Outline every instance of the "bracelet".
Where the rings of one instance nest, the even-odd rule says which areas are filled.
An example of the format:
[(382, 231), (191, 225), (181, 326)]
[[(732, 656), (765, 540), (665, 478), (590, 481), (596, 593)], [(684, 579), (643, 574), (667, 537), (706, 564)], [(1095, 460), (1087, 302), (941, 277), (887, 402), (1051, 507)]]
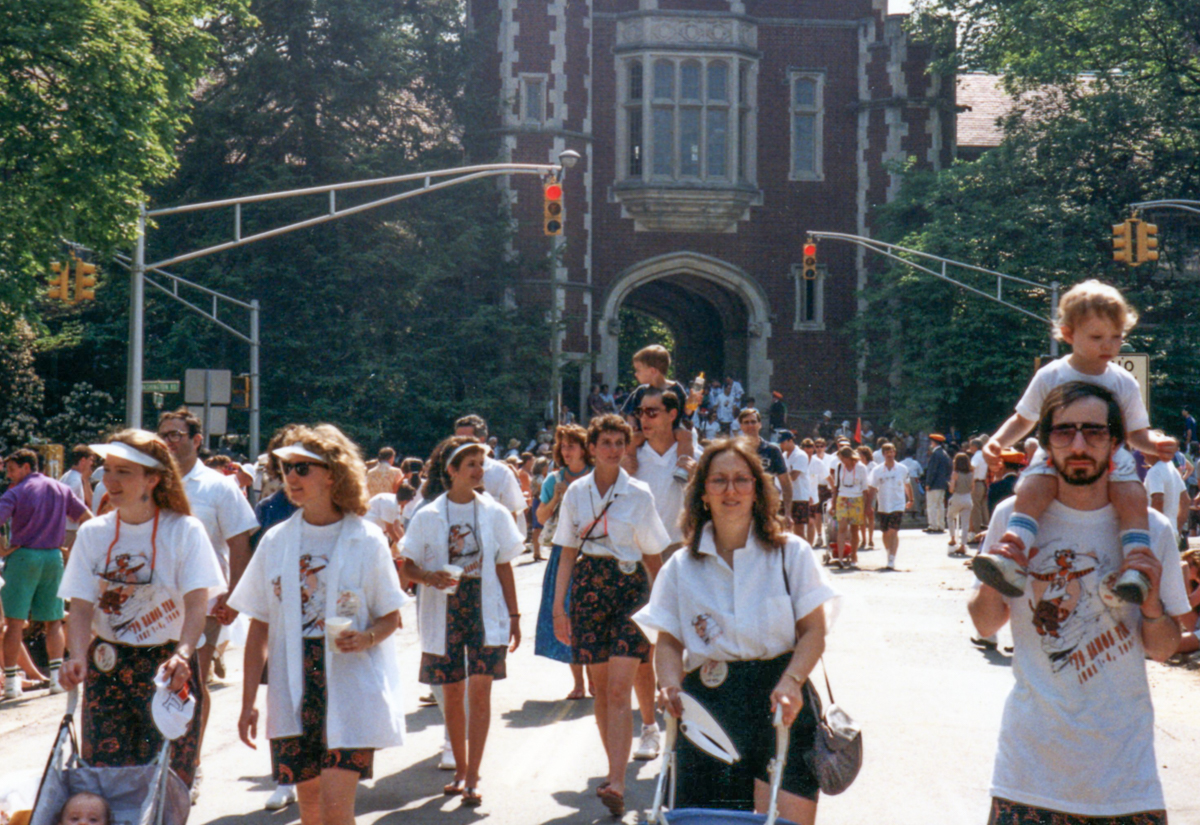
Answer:
[(784, 676), (789, 677), (799, 685), (803, 686), (805, 680), (788, 671), (784, 671)]
[(511, 613), (509, 614), (510, 618), (515, 618), (519, 619), (521, 615), (522, 614), (516, 613)]
[(368, 629), (368, 635), (370, 636), (370, 640), (369, 647), (375, 645), (375, 635), (373, 629)]

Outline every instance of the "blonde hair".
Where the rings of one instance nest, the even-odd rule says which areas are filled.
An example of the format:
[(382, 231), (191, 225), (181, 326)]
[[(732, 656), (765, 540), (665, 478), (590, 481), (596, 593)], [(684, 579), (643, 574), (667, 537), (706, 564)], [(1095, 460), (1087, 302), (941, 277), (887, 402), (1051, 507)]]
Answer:
[(631, 360), (636, 363), (655, 369), (665, 377), (669, 372), (671, 364), (671, 357), (669, 351), (663, 346), (656, 344), (651, 344), (641, 349), (634, 354)]
[(1119, 291), (1114, 287), (1091, 278), (1076, 285), (1062, 296), (1059, 302), (1054, 333), (1055, 339), (1064, 340), (1061, 329), (1065, 327), (1074, 329), (1090, 315), (1110, 320), (1123, 333), (1128, 333), (1136, 324), (1138, 316), (1135, 310), (1129, 306)]
[(172, 454), (164, 441), (154, 433), (139, 429), (128, 429), (117, 432), (109, 439), (109, 443), (122, 443), (153, 458), (163, 465), (163, 469), (143, 467), (146, 474), (156, 476), (159, 480), (151, 492), (151, 497), (156, 507), (186, 515), (191, 515), (191, 510), (183, 485), (181, 472)]
[(368, 501), (365, 464), (359, 447), (333, 424), (320, 424), (313, 427), (298, 425), (284, 435), (283, 446), (299, 444), (323, 457), (332, 477), (333, 483), (331, 493), (332, 504), (340, 511), (362, 516), (368, 511)]

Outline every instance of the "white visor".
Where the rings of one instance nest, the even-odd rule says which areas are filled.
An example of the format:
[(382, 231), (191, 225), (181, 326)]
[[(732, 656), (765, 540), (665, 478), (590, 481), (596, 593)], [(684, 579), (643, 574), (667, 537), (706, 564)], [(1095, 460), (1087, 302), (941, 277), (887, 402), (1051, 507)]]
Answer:
[(152, 456), (137, 449), (123, 442), (113, 442), (104, 444), (92, 444), (88, 446), (91, 450), (104, 458), (114, 457), (126, 460), (149, 468), (162, 470), (167, 468), (162, 463)]
[(284, 446), (273, 451), (271, 453), (283, 461), (289, 461), (301, 458), (307, 458), (322, 464), (327, 464), (326, 458), (307, 449), (301, 444), (296, 443)]

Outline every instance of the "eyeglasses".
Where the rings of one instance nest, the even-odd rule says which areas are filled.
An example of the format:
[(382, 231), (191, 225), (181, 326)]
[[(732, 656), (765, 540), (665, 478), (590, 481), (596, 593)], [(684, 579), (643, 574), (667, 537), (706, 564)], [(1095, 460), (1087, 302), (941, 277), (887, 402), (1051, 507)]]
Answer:
[(1107, 425), (1091, 423), (1077, 424), (1064, 423), (1052, 426), (1049, 431), (1049, 441), (1052, 446), (1059, 447), (1069, 447), (1074, 441), (1077, 433), (1082, 433), (1087, 444), (1094, 447), (1105, 445), (1110, 438), (1110, 430)]
[(159, 438), (169, 443), (176, 443), (183, 440), (188, 436), (187, 432), (178, 430), (172, 430), (158, 433)]
[(290, 473), (294, 471), (299, 477), (307, 477), (312, 467), (321, 467), (325, 466), (314, 462), (298, 462), (294, 463), (288, 462), (281, 462), (282, 473), (285, 477)]
[(638, 407), (635, 411), (638, 416), (648, 418), (653, 420), (667, 411), (662, 407)]
[(746, 475), (740, 475), (731, 478), (724, 476), (713, 476), (706, 479), (705, 483), (706, 491), (714, 493), (725, 493), (732, 484), (734, 490), (739, 493), (747, 493), (753, 491), (757, 480), (752, 476)]

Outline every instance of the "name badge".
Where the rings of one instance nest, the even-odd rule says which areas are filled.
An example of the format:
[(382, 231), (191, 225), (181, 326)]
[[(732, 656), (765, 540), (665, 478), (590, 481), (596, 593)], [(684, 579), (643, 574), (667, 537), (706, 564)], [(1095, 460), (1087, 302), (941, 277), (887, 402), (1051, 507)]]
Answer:
[(622, 560), (618, 562), (618, 568), (623, 574), (630, 575), (636, 572), (639, 562)]
[(728, 673), (728, 667), (726, 662), (722, 661), (706, 660), (701, 667), (699, 676), (702, 683), (705, 687), (712, 688), (719, 687), (726, 680)]
[(106, 642), (102, 642), (96, 646), (93, 652), (93, 662), (98, 670), (104, 673), (109, 673), (115, 668), (116, 662), (116, 652), (112, 645)]

